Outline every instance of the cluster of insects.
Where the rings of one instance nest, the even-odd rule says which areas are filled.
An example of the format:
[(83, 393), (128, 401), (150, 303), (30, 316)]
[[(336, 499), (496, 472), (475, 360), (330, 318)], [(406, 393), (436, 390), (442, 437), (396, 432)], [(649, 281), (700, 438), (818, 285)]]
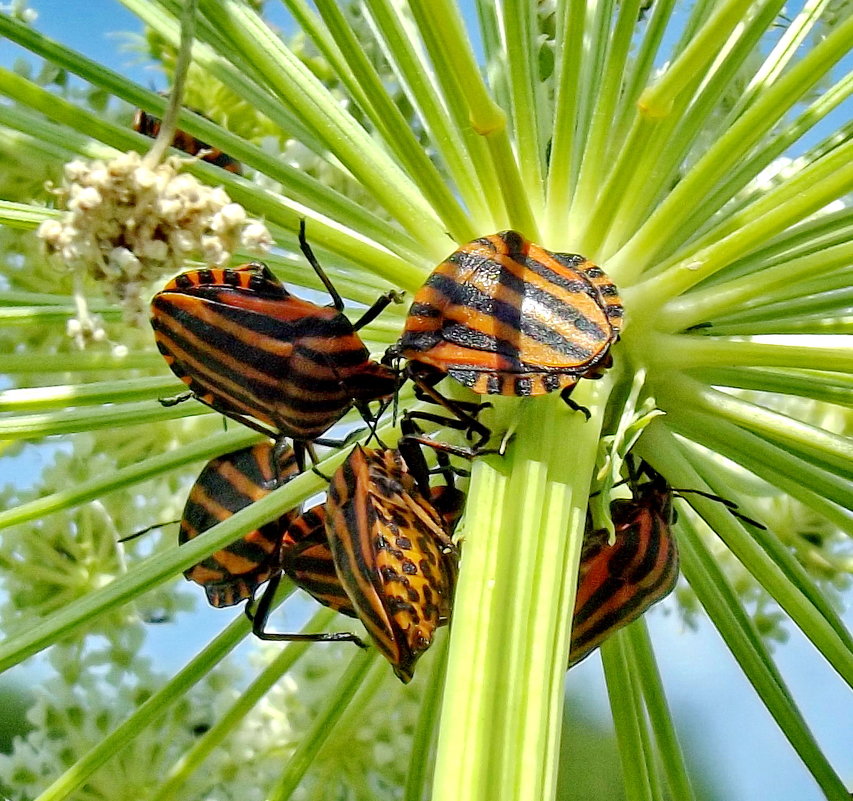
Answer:
[[(480, 395), (537, 396), (556, 391), (575, 409), (569, 393), (581, 378), (598, 378), (612, 363), (611, 346), (618, 340), (624, 314), (617, 288), (601, 268), (579, 255), (549, 252), (512, 230), (480, 238), (460, 247), (439, 265), (414, 297), (401, 336), (380, 362), (373, 361), (358, 332), (399, 297), (393, 291), (381, 297), (353, 323), (344, 315), (344, 304), (309, 247), (303, 222), (298, 233), (301, 250), (330, 295), (333, 302), (324, 307), (291, 295), (264, 263), (187, 272), (170, 281), (152, 300), (151, 320), (158, 349), (190, 391), (171, 403), (189, 396), (269, 437), (269, 441), (212, 459), (192, 487), (181, 521), (180, 542), (186, 542), (281, 486), (317, 460), (313, 445), (336, 444), (322, 436), (353, 407), (360, 413), (374, 436), (379, 418), (407, 379), (414, 383), (416, 397), (443, 405), (450, 418), (422, 412), (404, 416), (404, 434), (396, 449), (355, 446), (330, 480), (326, 501), (306, 510), (295, 509), (251, 532), (186, 571), (186, 577), (203, 587), (212, 606), (223, 607), (253, 600), (261, 584), (268, 583), (251, 615), (256, 636), (274, 640), (310, 639), (361, 642), (355, 634), (285, 634), (267, 631), (266, 624), (276, 589), (283, 574), (325, 606), (360, 620), (401, 681), (410, 681), (416, 660), (429, 646), (436, 629), (449, 621), (460, 556), (452, 535), (465, 503), (447, 453), (472, 457), (482, 452), (492, 432), (477, 419), (481, 404), (448, 399), (435, 386), (448, 376)], [(673, 589), (678, 577), (678, 554), (671, 526), (675, 491), (645, 462), (637, 469), (629, 459), (631, 497), (610, 504), (616, 538), (587, 524), (578, 582), (569, 665), (579, 662), (617, 629), (629, 624)], [(444, 446), (420, 435), (416, 416), (460, 428), (478, 440), (474, 449)], [(174, 145), (239, 174), (238, 162), (178, 131)], [(133, 127), (155, 136), (159, 121), (140, 112)], [(420, 446), (437, 447), (439, 468), (430, 472)], [(430, 484), (436, 471), (444, 483)]]

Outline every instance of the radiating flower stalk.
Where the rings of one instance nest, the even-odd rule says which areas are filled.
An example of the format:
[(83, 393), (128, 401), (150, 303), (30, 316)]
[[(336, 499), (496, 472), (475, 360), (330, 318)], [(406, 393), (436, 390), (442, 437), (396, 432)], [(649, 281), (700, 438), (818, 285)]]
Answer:
[[(7, 669), (51, 646), (57, 681), (93, 694), (92, 666), (112, 664), (119, 688), (96, 725), (76, 719), (62, 690), (39, 700), (33, 721), (43, 729), (9, 756), (1, 790), (15, 799), (114, 798), (116, 774), (142, 798), (201, 798), (212, 785), (227, 798), (323, 798), (318, 773), (354, 798), (454, 801), (538, 801), (555, 797), (571, 614), (587, 507), (602, 525), (628, 449), (650, 462), (674, 486), (716, 492), (768, 526), (760, 532), (699, 495), (682, 500), (676, 531), (686, 583), (677, 590), (686, 614), (707, 613), (788, 741), (829, 800), (850, 796), (807, 727), (764, 640), (797, 626), (843, 682), (853, 682), (853, 643), (835, 608), (850, 573), (853, 350), (826, 334), (850, 334), (852, 151), (850, 124), (834, 129), (831, 115), (853, 91), (853, 79), (838, 68), (853, 42), (853, 18), (815, 0), (784, 19), (780, 0), (673, 3), (490, 0), (365, 0), (360, 4), (285, 0), (302, 33), (288, 40), (265, 22), (255, 2), (199, 0), (186, 95), (206, 116), (181, 112), (179, 127), (242, 162), (245, 178), (180, 155), (144, 158), (151, 142), (128, 128), (129, 106), (162, 116), (167, 100), (38, 33), (19, 9), (0, 16), (0, 33), (93, 87), (87, 96), (59, 81), (0, 70), (0, 152), (19, 155), (1, 185), (5, 279), (0, 283), (1, 369), (10, 388), (0, 392), (0, 440), (59, 442), (55, 460), (31, 489), (8, 490), (0, 520), (5, 593), (0, 668)], [(178, 549), (168, 529), (120, 548), (117, 537), (179, 515), (187, 487), (205, 460), (258, 439), (193, 403), (164, 408), (156, 400), (177, 390), (140, 313), (149, 295), (184, 265), (246, 262), (251, 246), (274, 246), (265, 260), (300, 292), (320, 286), (294, 247), (298, 220), (347, 301), (366, 305), (387, 289), (417, 290), (432, 267), (465, 241), (512, 227), (552, 251), (578, 252), (604, 266), (623, 292), (627, 324), (604, 379), (581, 382), (572, 398), (590, 411), (589, 421), (555, 398), (499, 399), (482, 414), (506, 452), (474, 461), (461, 533), (463, 558), (451, 630), (420, 664), (414, 685), (391, 687), (390, 669), (374, 654), (294, 644), (268, 650), (245, 690), (235, 691), (228, 655), (250, 632), (239, 617), (173, 677), (152, 676), (142, 655), (146, 620), (172, 617), (187, 601), (163, 584), (208, 554), (325, 488), (320, 476), (308, 472)], [(628, 798), (694, 797), (648, 637), (640, 621), (607, 641), (602, 652)], [(179, 52), (183, 5), (176, 0), (122, 0), (145, 24), (159, 55)], [(377, 354), (397, 339), (406, 310), (392, 306), (364, 334)], [(81, 180), (65, 195), (66, 219), (33, 175)], [(76, 746), (45, 760), (43, 730), (62, 730)], [(176, 181), (200, 202), (190, 218), (163, 194)], [(475, 50), (461, 4), (476, 11), (483, 51)], [(70, 325), (78, 350), (64, 333), (84, 297), (91, 327)], [(129, 184), (105, 183), (115, 165), (131, 164)], [(124, 101), (121, 112), (99, 112), (100, 95)], [(205, 702), (217, 713), (200, 724), (189, 713)], [(331, 451), (320, 467), (328, 475), (345, 456)], [(83, 264), (88, 272), (74, 284), (67, 268)], [(41, 255), (34, 231), (40, 227), (51, 257)], [(69, 220), (90, 237), (69, 239)], [(330, 624), (322, 612), (309, 624), (316, 630)], [(110, 643), (96, 652), (91, 633)]]

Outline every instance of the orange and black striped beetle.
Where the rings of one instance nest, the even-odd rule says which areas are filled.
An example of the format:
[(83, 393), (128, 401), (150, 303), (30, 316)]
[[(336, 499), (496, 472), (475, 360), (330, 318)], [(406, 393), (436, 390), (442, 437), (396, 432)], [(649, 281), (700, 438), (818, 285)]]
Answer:
[(157, 346), (174, 373), (190, 388), (190, 394), (217, 411), (277, 440), (284, 436), (293, 439), (299, 466), (304, 466), (304, 450), (354, 406), (370, 424), (369, 402), (390, 400), (398, 385), (397, 372), (372, 360), (357, 332), (399, 296), (394, 291), (382, 296), (353, 324), (343, 313), (343, 302), (317, 261), (306, 240), (303, 220), (299, 232), (300, 248), (332, 297), (332, 304), (323, 307), (292, 295), (264, 264), (253, 263), (234, 268), (193, 270), (173, 278), (152, 300), (151, 321)]
[[(172, 143), (174, 147), (192, 156), (199, 156), (202, 160), (238, 175), (242, 175), (242, 165), (234, 158), (181, 130), (176, 130)], [(156, 138), (160, 131), (161, 119), (137, 108), (132, 123), (132, 129), (151, 138)], [(190, 109), (194, 113), (206, 119), (210, 119), (201, 112), (195, 109)]]
[[(362, 621), (374, 643), (390, 662), (396, 675), (406, 684), (412, 678), (415, 662), (431, 644), (435, 629), (449, 621), (459, 555), (450, 537), (461, 510), (463, 495), (451, 485), (432, 488), (427, 497), (399, 450), (363, 448), (358, 444), (332, 477), (326, 502), (310, 509), (288, 527), (281, 550), (282, 571), (322, 604)], [(267, 632), (264, 628), (278, 580), (275, 576), (260, 600), (254, 615), (255, 633), (262, 639), (358, 640), (352, 634), (295, 635)]]
[(536, 396), (559, 390), (570, 405), (569, 394), (580, 378), (597, 378), (612, 362), (610, 347), (617, 341), (622, 326), (623, 310), (617, 289), (601, 268), (579, 255), (549, 252), (515, 232), (510, 230), (474, 240), (455, 251), (435, 269), (413, 299), (400, 340), (386, 352), (385, 363), (407, 358), (406, 370), (425, 393), (437, 400), (431, 387), (447, 374), (478, 394)]

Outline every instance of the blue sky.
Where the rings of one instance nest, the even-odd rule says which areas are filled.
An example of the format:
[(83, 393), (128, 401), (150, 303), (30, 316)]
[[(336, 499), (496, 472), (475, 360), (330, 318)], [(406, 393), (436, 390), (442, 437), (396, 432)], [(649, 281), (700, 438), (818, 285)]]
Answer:
[[(706, 622), (697, 634), (684, 629), (677, 614), (665, 615), (658, 609), (648, 617), (674, 714), (688, 726), (699, 727), (707, 751), (703, 761), (726, 771), (718, 778), (727, 801), (820, 801), (823, 797), (767, 713), (716, 634)], [(822, 746), (849, 785), (853, 785), (853, 698), (814, 650), (796, 631), (792, 631), (789, 643), (774, 650), (783, 674)], [(45, 34), (145, 84), (163, 88), (162, 74), (147, 67), (136, 53), (122, 49), (128, 40), (110, 31), (142, 32), (137, 19), (114, 0), (31, 0), (40, 17), (35, 26)], [(214, 631), (231, 619), (226, 612), (204, 609), (202, 626), (159, 626), (151, 634), (163, 650), (163, 669), (178, 668)], [(570, 683), (586, 682), (604, 717), (607, 701), (597, 655), (571, 672)], [(7, 42), (0, 42), (0, 64), (10, 65), (20, 52)], [(280, 13), (281, 3), (269, 2), (269, 9)], [(847, 622), (853, 624), (853, 615), (848, 609)]]

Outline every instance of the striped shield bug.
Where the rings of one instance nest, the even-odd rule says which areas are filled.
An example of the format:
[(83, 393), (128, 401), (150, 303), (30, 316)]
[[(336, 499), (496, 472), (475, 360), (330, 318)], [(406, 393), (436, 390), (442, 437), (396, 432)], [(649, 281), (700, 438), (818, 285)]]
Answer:
[[(607, 530), (587, 528), (582, 549), (571, 637), (569, 667), (580, 661), (616, 631), (637, 619), (653, 605), (667, 596), (675, 587), (680, 572), (677, 545), (672, 529), (676, 516), (673, 506), (673, 498), (693, 493), (723, 504), (733, 515), (758, 528), (765, 529), (764, 525), (740, 513), (734, 502), (701, 490), (674, 488), (645, 461), (636, 470), (629, 456), (628, 464), (632, 498), (614, 500), (610, 506), (616, 539), (610, 544)], [(642, 475), (649, 479), (640, 482)]]
[(304, 450), (354, 405), (371, 424), (368, 403), (392, 398), (398, 383), (397, 372), (370, 359), (368, 351), (357, 332), (399, 296), (393, 291), (381, 297), (353, 324), (343, 313), (342, 300), (316, 260), (306, 240), (303, 220), (298, 234), (301, 249), (332, 297), (332, 304), (322, 307), (291, 295), (266, 266), (258, 262), (235, 268), (194, 270), (175, 277), (152, 300), (151, 322), (158, 348), (173, 371), (202, 403), (275, 439), (285, 436), (294, 439), (298, 461), (302, 466)]
[(616, 631), (637, 619), (650, 607), (668, 595), (674, 589), (679, 573), (678, 551), (671, 528), (673, 491), (659, 474), (654, 473), (649, 481), (633, 486), (633, 498), (616, 500), (611, 503), (611, 513), (615, 529), (615, 541), (610, 545), (607, 529), (587, 530), (582, 548), (570, 646), (569, 667), (580, 661)]
[(435, 269), (413, 299), (401, 339), (386, 352), (385, 362), (400, 358), (409, 360), (406, 371), (425, 390), (447, 374), (478, 394), (536, 396), (560, 390), (567, 401), (570, 392), (580, 378), (597, 378), (612, 362), (609, 349), (618, 338), (623, 311), (617, 288), (601, 269), (580, 255), (549, 252), (514, 231), (505, 231), (472, 241), (458, 249)]
[[(449, 620), (459, 555), (450, 537), (461, 510), (461, 493), (452, 486), (434, 488), (427, 499), (398, 450), (371, 450), (357, 445), (332, 477), (326, 503), (309, 510), (289, 526), (281, 552), (282, 570), (295, 582), (323, 604), (362, 621), (375, 644), (392, 665), (396, 675), (405, 683), (411, 680), (416, 660), (430, 646), (435, 629)], [(263, 594), (255, 614), (255, 633), (263, 639), (288, 640), (303, 637), (263, 631), (274, 586)], [(303, 635), (320, 639), (355, 639), (353, 635)]]
[[(183, 544), (263, 497), (298, 473), (294, 452), (287, 446), (276, 447), (266, 441), (213, 459), (204, 468), (190, 491), (180, 525), (179, 542)], [(186, 578), (204, 587), (210, 604), (215, 607), (231, 606), (252, 596), (257, 588), (279, 570), (279, 551), (283, 532), (299, 512), (290, 512), (254, 530), (185, 571)]]
[[(202, 160), (238, 175), (242, 175), (242, 166), (240, 162), (218, 149), (214, 148), (181, 130), (176, 130), (172, 143), (174, 147), (192, 156), (199, 156)], [(140, 109), (136, 109), (132, 123), (132, 129), (151, 138), (156, 138), (160, 130), (162, 120)], [(194, 113), (209, 120), (207, 116), (195, 109), (190, 109)]]

